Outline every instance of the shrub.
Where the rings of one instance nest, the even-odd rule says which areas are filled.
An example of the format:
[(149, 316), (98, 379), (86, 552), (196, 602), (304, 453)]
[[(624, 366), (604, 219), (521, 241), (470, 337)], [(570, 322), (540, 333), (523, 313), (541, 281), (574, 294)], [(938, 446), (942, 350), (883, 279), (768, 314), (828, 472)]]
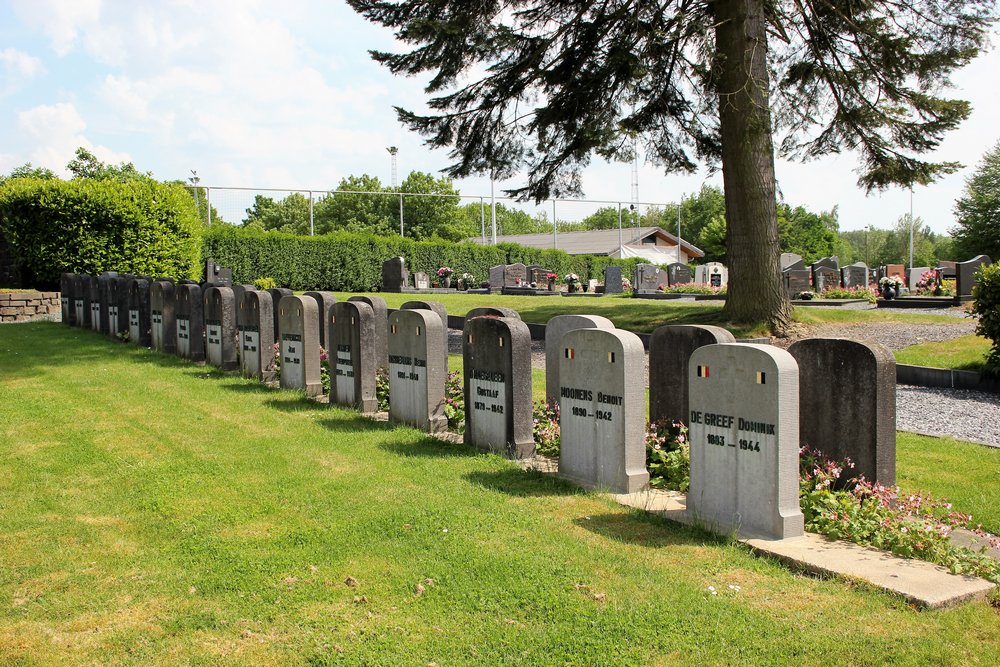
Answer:
[(104, 271), (197, 279), (200, 275), (200, 225), (193, 200), (181, 185), (160, 183), (144, 177), (125, 181), (80, 179), (70, 181), (18, 178), (6, 181), (0, 188), (0, 226), (22, 268), (41, 284), (56, 284), (64, 271), (96, 275)]
[(457, 433), (464, 433), (465, 423), (464, 385), (462, 374), (457, 371), (450, 371), (447, 376), (446, 383), (445, 406), (444, 410), (448, 420), (448, 430)]
[(828, 299), (863, 299), (875, 304), (877, 300), (877, 294), (869, 287), (857, 286), (853, 287), (842, 288), (838, 287), (825, 289), (822, 293), (822, 297)]
[(992, 346), (981, 372), (984, 376), (1000, 377), (1000, 263), (996, 263), (986, 266), (981, 266), (976, 275), (977, 281), (973, 291), (974, 303), (969, 313), (978, 319), (976, 334), (992, 341)]
[(548, 457), (558, 457), (560, 449), (559, 405), (558, 401), (551, 401), (547, 403), (543, 401), (533, 402), (533, 434), (537, 454)]
[(688, 429), (681, 421), (661, 420), (648, 425), (645, 441), (647, 469), (650, 475), (650, 485), (655, 488), (663, 488), (686, 492), (690, 484), (690, 451), (687, 437)]
[(261, 277), (254, 280), (253, 283), (257, 290), (262, 290), (276, 289), (278, 285), (274, 278), (268, 277)]

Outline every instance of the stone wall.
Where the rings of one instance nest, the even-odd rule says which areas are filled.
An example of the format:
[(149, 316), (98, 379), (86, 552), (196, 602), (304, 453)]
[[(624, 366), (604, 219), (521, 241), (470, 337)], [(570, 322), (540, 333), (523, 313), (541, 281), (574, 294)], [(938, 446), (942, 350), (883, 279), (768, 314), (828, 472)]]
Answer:
[(60, 292), (0, 292), (0, 322), (22, 322), (40, 320), (60, 320)]

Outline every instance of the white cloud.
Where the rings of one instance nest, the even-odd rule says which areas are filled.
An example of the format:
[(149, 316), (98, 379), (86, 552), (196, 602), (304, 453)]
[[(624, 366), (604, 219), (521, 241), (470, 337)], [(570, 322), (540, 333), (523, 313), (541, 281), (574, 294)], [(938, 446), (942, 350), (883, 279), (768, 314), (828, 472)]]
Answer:
[(101, 0), (14, 0), (13, 5), (15, 11), (29, 26), (41, 30), (47, 37), (53, 50), (60, 56), (65, 56), (74, 49), (80, 32), (97, 25), (100, 18), (102, 4)]
[(42, 105), (18, 113), (18, 128), (33, 142), (34, 148), (30, 154), (31, 162), (37, 166), (44, 166), (64, 175), (68, 173), (64, 167), (73, 157), (77, 148), (82, 146), (94, 153), (100, 160), (114, 164), (131, 161), (129, 154), (115, 151), (103, 145), (96, 145), (85, 137), (83, 133), (87, 126), (74, 105), (67, 103), (59, 103), (54, 105)]
[(27, 79), (31, 78), (41, 73), (44, 69), (40, 60), (31, 55), (9, 47), (0, 52), (0, 63), (9, 78), (15, 77)]

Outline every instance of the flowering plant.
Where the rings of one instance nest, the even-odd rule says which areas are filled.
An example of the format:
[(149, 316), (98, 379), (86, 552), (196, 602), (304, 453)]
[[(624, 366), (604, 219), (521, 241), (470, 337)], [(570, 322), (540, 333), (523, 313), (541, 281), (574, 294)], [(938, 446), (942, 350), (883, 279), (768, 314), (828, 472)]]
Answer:
[(937, 273), (933, 270), (923, 271), (915, 287), (920, 290), (933, 289), (937, 283)]
[(559, 404), (558, 400), (552, 400), (547, 403), (540, 401), (533, 403), (533, 435), (537, 454), (549, 457), (558, 457), (560, 450), (561, 438)]
[(579, 276), (574, 273), (568, 273), (564, 278), (564, 282), (571, 285), (579, 282)]
[(552, 272), (548, 272), (546, 275), (546, 279), (551, 281), (554, 280), (558, 279), (558, 274)]
[(655, 488), (664, 488), (687, 492), (690, 482), (690, 451), (687, 437), (688, 429), (683, 422), (664, 419), (650, 424), (645, 437), (647, 466), (650, 476), (650, 485)]
[(892, 275), (894, 276), (884, 276), (879, 279), (879, 283), (880, 287), (884, 288), (888, 286), (898, 287), (902, 287), (904, 283), (903, 279), (897, 274)]
[(437, 270), (437, 274), (439, 278), (446, 278), (451, 276), (455, 272), (451, 267), (443, 266)]
[(627, 277), (623, 277), (622, 280), (622, 285), (623, 289), (630, 290), (632, 289), (632, 285), (630, 281)]

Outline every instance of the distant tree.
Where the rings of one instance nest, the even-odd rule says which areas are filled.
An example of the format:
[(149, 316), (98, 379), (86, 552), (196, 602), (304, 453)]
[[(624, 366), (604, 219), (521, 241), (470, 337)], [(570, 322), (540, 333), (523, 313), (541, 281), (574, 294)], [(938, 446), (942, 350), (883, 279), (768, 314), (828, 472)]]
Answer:
[[(898, 218), (893, 229), (889, 230), (879, 248), (876, 256), (875, 265), (882, 265), (892, 263), (910, 265), (910, 235), (911, 231), (910, 216), (908, 212)], [(928, 266), (933, 267), (937, 265), (937, 259), (934, 252), (935, 244), (935, 235), (919, 216), (913, 220), (913, 266)]]
[(121, 182), (137, 178), (152, 179), (152, 172), (139, 172), (132, 162), (123, 162), (118, 165), (113, 165), (102, 162), (92, 153), (84, 147), (78, 147), (75, 153), (76, 157), (67, 164), (67, 169), (73, 174), (74, 178), (82, 179), (87, 178), (97, 180), (113, 180)]
[(698, 247), (705, 252), (704, 262), (718, 262), (727, 263), (727, 250), (726, 241), (727, 227), (724, 215), (718, 215), (701, 229), (698, 239)]
[[(495, 206), (498, 236), (521, 234), (551, 233), (551, 224), (533, 217), (525, 211), (497, 202)], [(480, 229), (485, 221), (486, 236), (489, 241), (492, 234), (492, 215), (491, 206), (489, 200), (484, 200), (482, 205), (478, 202), (471, 202), (459, 208), (467, 218), (469, 226), (475, 229)]]
[(994, 261), (1000, 261), (1000, 141), (984, 155), (981, 162), (966, 183), (963, 195), (955, 203), (955, 212), (957, 225), (950, 230), (954, 240), (953, 255), (956, 260), (964, 261), (981, 254), (988, 255)]
[(278, 202), (269, 196), (255, 195), (253, 207), (246, 209), (247, 215), (243, 223), (243, 227), (257, 228), (266, 231), (277, 231), (300, 235), (310, 235), (309, 199), (301, 193), (293, 192)]
[[(327, 233), (333, 231), (367, 232), (380, 235), (398, 234), (398, 197), (391, 196), (377, 177), (365, 174), (358, 176), (348, 176), (342, 179), (334, 191), (319, 200), (314, 206), (314, 216), (317, 233)], [(375, 194), (354, 194), (356, 193), (377, 193)]]
[(808, 264), (821, 258), (834, 255), (837, 245), (837, 212), (836, 208), (829, 212), (813, 213), (801, 206), (792, 207), (786, 203), (781, 203), (778, 208), (779, 239), (782, 252), (791, 252), (801, 255)]
[[(681, 205), (681, 233), (684, 238), (698, 239), (703, 229), (721, 216), (725, 220), (726, 211), (724, 194), (719, 187), (705, 184), (701, 188), (697, 194), (683, 199)], [(676, 232), (676, 211), (672, 210), (672, 221), (668, 215), (665, 230)]]
[(41, 167), (34, 167), (29, 161), (25, 164), (15, 168), (7, 175), (0, 175), (0, 186), (6, 181), (17, 178), (32, 178), (44, 180), (50, 180), (58, 178), (54, 172), (47, 168)]
[[(450, 178), (444, 177), (436, 178), (428, 173), (412, 171), (400, 185), (399, 191), (405, 193), (420, 193), (426, 196), (403, 196), (403, 227), (405, 236), (419, 240), (425, 240), (435, 237), (456, 241), (473, 236), (479, 231), (479, 225), (473, 226), (459, 209), (460, 197)], [(398, 205), (395, 211), (397, 229), (399, 210)]]

